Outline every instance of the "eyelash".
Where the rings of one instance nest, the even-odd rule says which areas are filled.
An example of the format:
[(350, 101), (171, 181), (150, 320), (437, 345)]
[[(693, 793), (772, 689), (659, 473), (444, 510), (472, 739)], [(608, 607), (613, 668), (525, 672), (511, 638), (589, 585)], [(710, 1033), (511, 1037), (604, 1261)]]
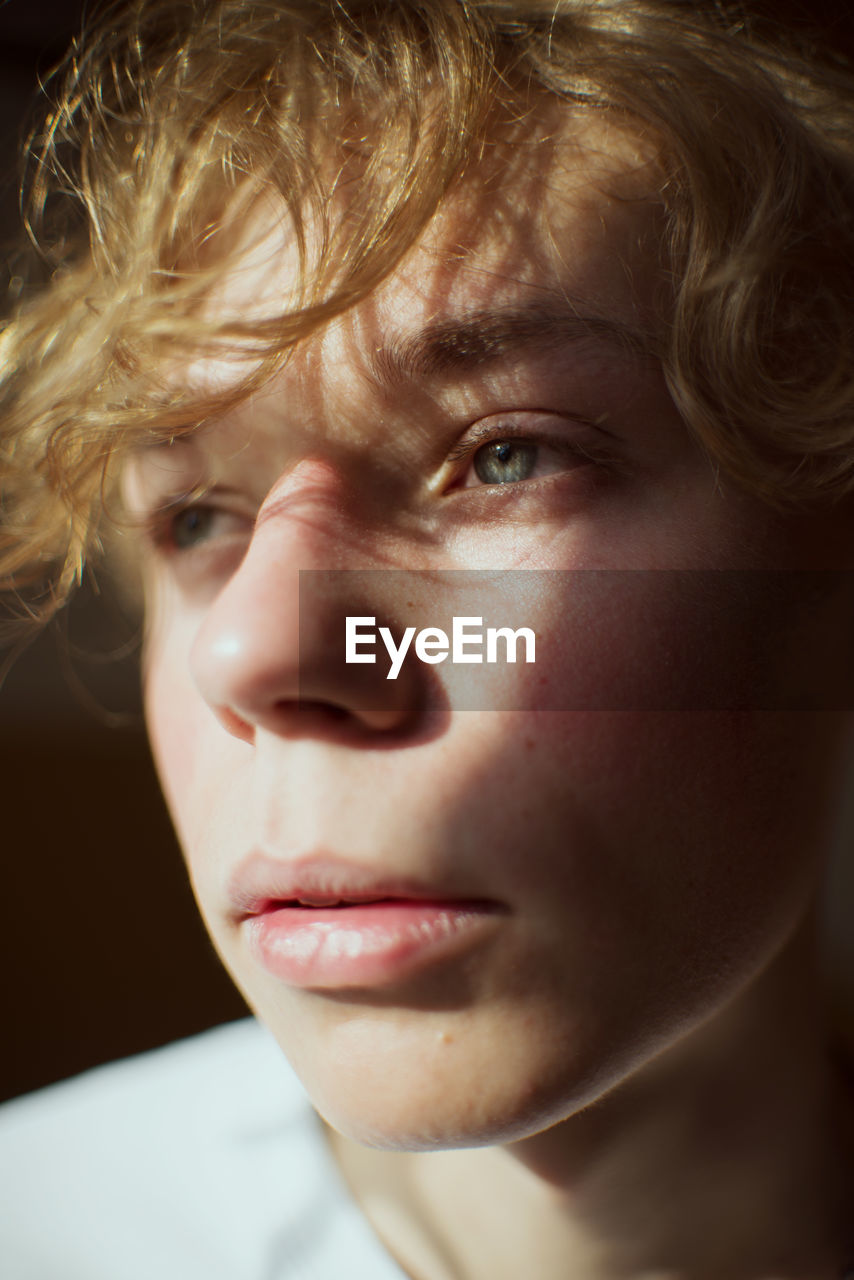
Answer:
[[(514, 423), (485, 424), (477, 428), (447, 454), (447, 461), (451, 463), (464, 461), (471, 462), (483, 445), (518, 441), (526, 444), (548, 448), (558, 453), (604, 466), (613, 463), (613, 456), (602, 443), (596, 446), (518, 425)], [(509, 486), (483, 484), (483, 488), (505, 488)], [(527, 482), (519, 480), (516, 485)]]
[(197, 548), (182, 548), (177, 544), (175, 532), (178, 519), (195, 511), (202, 513), (210, 512), (214, 515), (230, 516), (237, 520), (242, 518), (238, 512), (219, 506), (215, 500), (213, 490), (203, 493), (193, 492), (168, 499), (151, 512), (145, 514), (141, 520), (143, 535), (150, 545), (162, 555), (179, 555)]

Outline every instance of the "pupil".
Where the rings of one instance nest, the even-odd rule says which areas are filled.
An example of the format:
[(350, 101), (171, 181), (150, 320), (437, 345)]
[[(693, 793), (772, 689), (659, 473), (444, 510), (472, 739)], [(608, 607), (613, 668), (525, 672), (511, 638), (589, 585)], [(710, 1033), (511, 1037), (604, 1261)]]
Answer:
[(189, 508), (176, 516), (173, 522), (172, 533), (174, 544), (180, 548), (191, 546), (204, 533), (209, 521), (209, 514), (200, 508)]
[(537, 446), (533, 444), (508, 441), (497, 441), (484, 446), (475, 453), (474, 460), (474, 468), (479, 479), (486, 484), (501, 484), (521, 481), (530, 477), (536, 460)]

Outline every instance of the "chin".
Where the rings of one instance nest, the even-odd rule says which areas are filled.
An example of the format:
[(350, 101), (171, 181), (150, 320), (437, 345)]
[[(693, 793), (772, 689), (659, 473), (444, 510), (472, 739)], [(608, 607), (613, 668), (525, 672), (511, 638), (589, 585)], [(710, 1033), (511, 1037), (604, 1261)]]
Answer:
[(323, 1034), (297, 1034), (295, 1020), (274, 1020), (259, 1011), (301, 1079), (317, 1111), (327, 1123), (345, 1137), (366, 1146), (395, 1151), (423, 1151), (501, 1145), (525, 1139), (566, 1119), (593, 1101), (616, 1077), (589, 1068), (589, 1061), (610, 1062), (608, 1053), (577, 1054), (580, 1039), (523, 1015), (515, 1027), (509, 1017), (490, 1019), (463, 1012), (453, 1017), (444, 1012), (380, 1011), (351, 1009)]

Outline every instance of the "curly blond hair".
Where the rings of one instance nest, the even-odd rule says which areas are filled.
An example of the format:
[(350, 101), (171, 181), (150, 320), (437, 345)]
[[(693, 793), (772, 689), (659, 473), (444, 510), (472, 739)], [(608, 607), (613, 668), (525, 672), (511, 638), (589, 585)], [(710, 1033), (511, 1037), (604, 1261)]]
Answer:
[[(776, 505), (838, 501), (854, 489), (854, 75), (849, 60), (799, 31), (766, 20), (749, 5), (665, 0), (139, 0), (104, 5), (45, 86), (43, 115), (31, 135), (24, 193), (30, 265), (15, 268), (19, 296), (0, 333), (0, 479), (3, 508), (0, 579), (31, 615), (46, 616), (64, 600), (97, 540), (116, 459), (146, 439), (174, 439), (265, 379), (293, 344), (370, 292), (402, 259), (450, 191), (482, 157), (498, 113), (522, 134), (532, 95), (548, 95), (591, 112), (608, 113), (656, 144), (675, 298), (661, 354), (668, 386), (689, 428), (736, 483)], [(280, 316), (213, 323), (203, 304), (228, 259), (219, 230), (235, 222), (264, 191), (279, 194), (294, 224), (302, 269), (298, 302)], [(255, 372), (236, 389), (200, 399), (166, 388), (156, 372), (166, 359), (219, 346), (255, 356)], [(344, 218), (329, 213), (330, 154), (340, 169), (357, 162), (360, 176)]]

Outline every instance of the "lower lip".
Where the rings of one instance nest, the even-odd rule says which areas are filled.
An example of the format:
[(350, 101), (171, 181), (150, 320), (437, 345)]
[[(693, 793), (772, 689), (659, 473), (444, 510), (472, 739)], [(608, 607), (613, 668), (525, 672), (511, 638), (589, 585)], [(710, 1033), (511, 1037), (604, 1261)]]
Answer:
[(388, 984), (472, 946), (493, 928), (500, 914), (494, 905), (474, 902), (411, 901), (407, 900), (351, 905), (333, 908), (281, 907), (250, 918), (247, 922), (252, 947), (259, 962), (275, 977), (296, 987), (330, 988), (378, 986)]

